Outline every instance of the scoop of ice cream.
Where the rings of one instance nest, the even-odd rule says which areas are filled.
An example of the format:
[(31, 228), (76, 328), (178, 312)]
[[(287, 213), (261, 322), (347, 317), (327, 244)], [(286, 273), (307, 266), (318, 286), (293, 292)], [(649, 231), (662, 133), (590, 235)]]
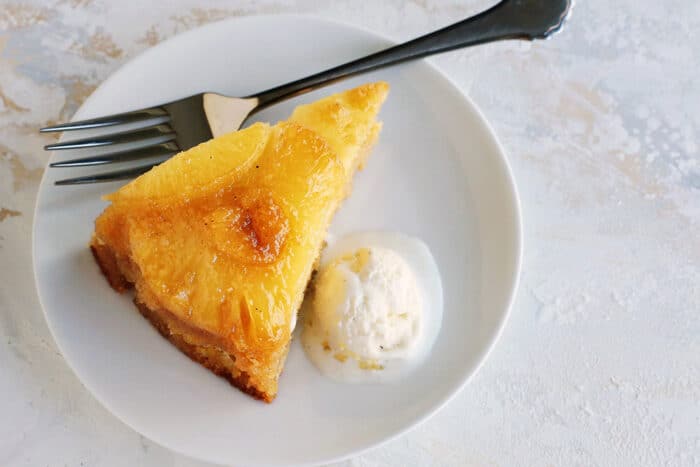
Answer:
[(423, 312), (423, 299), (414, 273), (408, 263), (397, 253), (389, 249), (372, 247), (360, 249), (332, 261), (320, 271), (315, 283), (315, 294), (313, 302), (313, 326), (324, 333), (330, 350), (360, 360), (386, 360), (406, 357), (410, 355), (420, 335)]

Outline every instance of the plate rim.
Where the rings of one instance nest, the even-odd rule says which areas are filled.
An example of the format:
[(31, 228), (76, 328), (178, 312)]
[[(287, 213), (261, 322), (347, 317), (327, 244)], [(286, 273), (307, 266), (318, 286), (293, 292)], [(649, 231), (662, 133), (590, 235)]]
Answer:
[[(519, 288), (522, 270), (524, 242), (521, 200), (513, 171), (506, 152), (494, 129), (482, 111), (465, 91), (461, 89), (455, 80), (433, 62), (432, 57), (415, 60), (423, 63), (436, 77), (443, 80), (445, 85), (458, 94), (479, 122), (481, 134), (487, 135), (499, 155), (498, 162), (505, 176), (513, 210), (512, 224), (514, 244), (512, 271), (506, 305), (489, 342), (477, 355), (478, 362), (466, 376), (431, 408), (400, 429), (364, 446), (333, 457), (315, 460), (295, 465), (312, 466), (343, 461), (366, 453), (402, 436), (428, 420), (441, 410), (460, 393), (481, 369), (501, 337), (511, 314)], [(195, 35), (208, 28), (244, 21), (257, 21), (272, 18), (313, 20), (355, 30), (380, 40), (391, 46), (399, 43), (390, 36), (357, 24), (312, 13), (281, 13), (277, 14), (256, 14), (230, 17), (210, 22), (174, 35), (137, 53), (108, 75), (81, 104), (69, 121), (74, 121), (88, 107), (100, 89), (118, 77), (134, 62), (141, 59), (160, 47), (174, 40), (182, 40), (184, 36)], [(81, 375), (70, 360), (65, 355), (64, 348), (55, 336), (54, 327), (42, 299), (37, 273), (36, 232), (38, 209), (46, 183), (49, 161), (48, 159), (37, 190), (32, 223), (32, 269), (38, 301), (52, 337), (65, 363), (92, 397), (113, 416), (132, 430), (171, 451), (188, 458), (218, 464), (214, 460), (201, 458), (165, 443), (151, 434), (147, 434), (136, 428), (120, 414), (114, 411)], [(59, 140), (63, 139), (64, 132)]]

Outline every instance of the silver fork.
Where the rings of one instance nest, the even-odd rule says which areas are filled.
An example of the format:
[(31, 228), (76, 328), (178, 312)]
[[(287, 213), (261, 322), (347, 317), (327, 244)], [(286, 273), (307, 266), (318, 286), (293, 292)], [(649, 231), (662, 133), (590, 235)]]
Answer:
[(125, 124), (142, 125), (136, 129), (45, 145), (44, 150), (57, 150), (119, 146), (126, 143), (138, 144), (137, 149), (119, 150), (94, 156), (52, 163), (51, 167), (93, 166), (149, 158), (151, 162), (127, 169), (55, 181), (56, 185), (71, 185), (127, 179), (140, 175), (173, 155), (219, 135), (236, 130), (253, 114), (280, 101), (297, 96), (348, 77), (398, 63), (464, 47), (507, 39), (533, 40), (546, 38), (560, 29), (571, 9), (572, 0), (504, 0), (493, 7), (474, 16), (424, 36), (327, 70), (250, 96), (239, 98), (210, 93), (202, 93), (158, 106), (114, 115), (42, 128), (41, 132), (68, 131), (111, 127)]

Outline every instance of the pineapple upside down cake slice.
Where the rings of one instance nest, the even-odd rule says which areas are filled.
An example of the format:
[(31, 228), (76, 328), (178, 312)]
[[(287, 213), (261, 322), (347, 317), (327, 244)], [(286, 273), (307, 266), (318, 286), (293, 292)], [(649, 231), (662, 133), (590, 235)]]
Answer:
[(134, 287), (137, 308), (163, 336), (190, 357), (250, 395), (268, 402), (274, 399), (304, 291), (318, 259), (331, 218), (349, 190), (355, 170), (362, 165), (378, 135), (381, 125), (375, 118), (388, 92), (388, 84), (378, 81), (298, 107), (289, 119), (272, 126), (262, 123), (211, 140), (179, 154), (106, 197), (111, 203), (97, 219), (90, 249), (112, 287), (119, 293)]

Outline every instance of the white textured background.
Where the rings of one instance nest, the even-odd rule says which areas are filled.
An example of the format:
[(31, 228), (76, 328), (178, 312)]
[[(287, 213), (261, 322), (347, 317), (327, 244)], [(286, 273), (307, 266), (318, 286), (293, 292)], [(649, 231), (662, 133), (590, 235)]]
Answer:
[[(511, 318), (499, 344), (472, 383), (435, 417), (407, 435), (342, 466), (412, 465), (539, 466), (610, 465), (700, 465), (700, 147), (700, 2), (693, 0), (579, 0), (567, 29), (551, 41), (529, 44), (503, 43), (452, 53), (433, 59), (481, 107), (505, 145), (522, 197), (525, 228), (525, 254), (521, 286)], [(0, 1), (0, 466), (200, 466), (141, 437), (100, 407), (70, 371), (53, 344), (37, 301), (32, 275), (30, 243), (33, 204), (46, 157), (40, 148), (51, 139), (37, 134), (37, 127), (68, 119), (91, 91), (120, 65), (139, 52), (176, 33), (228, 16), (284, 12), (308, 12), (368, 27), (404, 40), (460, 19), (492, 3), (483, 0), (345, 1), (86, 0)]]

